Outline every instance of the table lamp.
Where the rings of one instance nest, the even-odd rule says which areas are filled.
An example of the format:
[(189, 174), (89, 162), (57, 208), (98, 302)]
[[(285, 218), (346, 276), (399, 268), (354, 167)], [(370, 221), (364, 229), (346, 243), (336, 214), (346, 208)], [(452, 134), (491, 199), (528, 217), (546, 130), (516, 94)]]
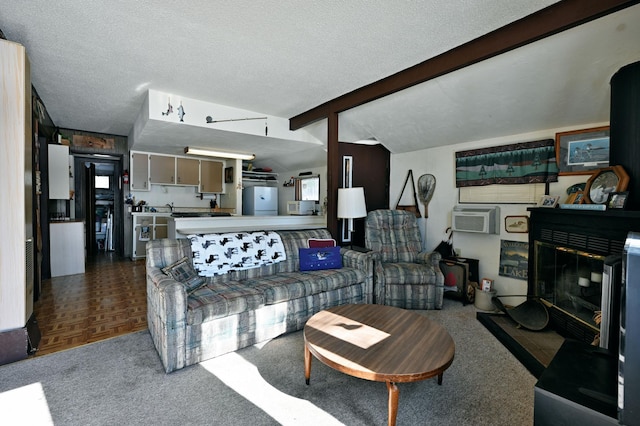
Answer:
[(337, 217), (340, 219), (347, 219), (348, 221), (349, 240), (352, 242), (351, 236), (353, 232), (353, 223), (352, 219), (366, 217), (367, 213), (363, 187), (355, 187), (351, 188), (338, 188)]

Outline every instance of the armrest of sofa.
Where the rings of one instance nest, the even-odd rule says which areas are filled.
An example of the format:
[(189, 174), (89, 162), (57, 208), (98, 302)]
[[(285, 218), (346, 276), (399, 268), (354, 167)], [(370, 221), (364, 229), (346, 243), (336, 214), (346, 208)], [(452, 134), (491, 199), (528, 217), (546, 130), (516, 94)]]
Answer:
[(366, 276), (366, 284), (367, 303), (372, 303), (373, 299), (374, 267), (374, 261), (375, 253), (370, 251), (366, 252), (358, 251), (342, 247), (340, 251), (342, 256), (342, 260), (343, 266), (361, 270), (365, 272)]
[(187, 310), (187, 295), (184, 287), (181, 283), (166, 275), (159, 268), (147, 266), (147, 315), (149, 331), (162, 360), (167, 373), (183, 367), (185, 362), (186, 352), (185, 353)]
[(439, 264), (442, 257), (440, 253), (436, 251), (430, 252), (421, 252), (417, 254), (416, 259), (416, 263), (431, 265), (439, 270)]

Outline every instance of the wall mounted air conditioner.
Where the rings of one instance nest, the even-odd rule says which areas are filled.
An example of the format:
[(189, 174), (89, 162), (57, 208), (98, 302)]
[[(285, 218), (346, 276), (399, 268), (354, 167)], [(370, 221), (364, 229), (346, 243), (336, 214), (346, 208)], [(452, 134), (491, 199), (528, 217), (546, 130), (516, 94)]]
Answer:
[(458, 205), (453, 208), (452, 215), (452, 227), (453, 231), (464, 232), (469, 232), (491, 234), (498, 234), (500, 225), (500, 212), (499, 207), (495, 206), (484, 207), (480, 206), (462, 206)]

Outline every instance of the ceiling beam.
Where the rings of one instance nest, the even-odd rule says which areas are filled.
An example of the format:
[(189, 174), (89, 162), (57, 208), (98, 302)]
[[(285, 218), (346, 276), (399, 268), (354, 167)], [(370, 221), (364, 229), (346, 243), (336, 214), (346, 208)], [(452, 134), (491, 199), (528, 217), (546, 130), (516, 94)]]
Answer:
[(333, 113), (339, 113), (468, 66), (577, 26), (634, 5), (640, 3), (640, 0), (601, 0), (595, 1), (573, 0), (564, 0), (491, 32), (471, 41), (423, 62), (331, 100), (312, 109), (290, 118), (290, 130), (297, 130), (318, 120), (326, 118)]

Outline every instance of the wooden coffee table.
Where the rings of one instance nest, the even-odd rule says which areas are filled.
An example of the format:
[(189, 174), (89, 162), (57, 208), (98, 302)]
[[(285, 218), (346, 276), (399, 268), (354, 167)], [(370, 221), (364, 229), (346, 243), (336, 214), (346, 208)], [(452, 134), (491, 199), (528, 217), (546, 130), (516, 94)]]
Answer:
[(305, 351), (305, 377), (308, 385), (310, 380), (312, 354), (323, 363), (343, 373), (368, 380), (386, 382), (388, 390), (388, 425), (395, 425), (398, 407), (399, 391), (396, 383), (418, 381), (438, 376), (438, 385), (442, 383), (443, 372), (450, 366), (454, 359), (455, 345), (451, 337), (444, 328), (421, 315), (403, 309), (381, 305), (364, 304), (338, 306), (320, 312), (311, 317), (304, 327)]

